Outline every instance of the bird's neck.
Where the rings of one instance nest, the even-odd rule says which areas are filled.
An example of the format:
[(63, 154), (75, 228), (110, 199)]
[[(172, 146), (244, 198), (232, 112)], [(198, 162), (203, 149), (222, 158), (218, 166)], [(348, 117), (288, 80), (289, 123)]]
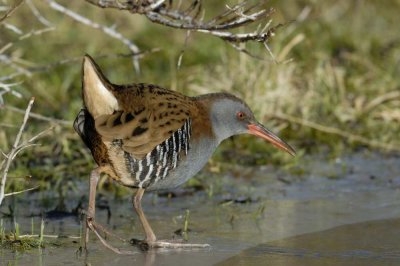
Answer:
[(231, 137), (233, 134), (226, 125), (226, 121), (224, 121), (224, 99), (223, 99), (226, 94), (222, 93), (212, 93), (210, 94), (206, 94), (195, 98), (199, 106), (201, 106), (206, 118), (207, 118), (207, 122), (211, 132), (212, 132), (213, 138), (217, 145), (227, 138)]

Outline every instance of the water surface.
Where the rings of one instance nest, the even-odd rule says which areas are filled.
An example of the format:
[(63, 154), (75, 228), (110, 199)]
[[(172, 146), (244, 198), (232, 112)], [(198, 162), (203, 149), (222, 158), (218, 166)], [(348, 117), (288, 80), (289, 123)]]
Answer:
[[(189, 243), (209, 243), (212, 248), (201, 250), (168, 250), (162, 249), (143, 252), (119, 240), (109, 239), (111, 244), (136, 253), (132, 255), (117, 255), (105, 249), (92, 233), (88, 256), (76, 254), (80, 242), (72, 239), (53, 240), (42, 251), (34, 250), (23, 253), (0, 250), (0, 265), (8, 265), (79, 265), (135, 265), (209, 265), (213, 264), (230, 265), (400, 265), (400, 256), (398, 251), (400, 235), (400, 157), (374, 154), (358, 154), (333, 160), (323, 159), (316, 157), (308, 158), (301, 162), (301, 174), (294, 174), (293, 169), (275, 169), (269, 166), (252, 168), (235, 167), (226, 174), (213, 174), (207, 182), (213, 185), (214, 193), (208, 190), (185, 194), (186, 190), (178, 190), (178, 197), (168, 198), (146, 194), (143, 201), (143, 207), (157, 236), (161, 239), (180, 238), (174, 232), (182, 228), (186, 208), (190, 210)], [(111, 229), (114, 233), (127, 239), (143, 237), (142, 229), (132, 209), (129, 197), (117, 201), (110, 195), (105, 195), (98, 203), (107, 202), (112, 213), (109, 218), (105, 209), (97, 209), (96, 221)], [(52, 192), (44, 193), (34, 193), (7, 200), (1, 211), (7, 213), (7, 207), (14, 201), (16, 220), (22, 229), (29, 232), (32, 218), (38, 228), (40, 213), (54, 209), (58, 200)], [(80, 221), (77, 216), (61, 214), (46, 218), (45, 234), (79, 235)], [(78, 190), (67, 194), (65, 202), (69, 211), (77, 205), (81, 196), (87, 193), (87, 183), (78, 185)], [(3, 217), (7, 229), (12, 228), (14, 220)]]

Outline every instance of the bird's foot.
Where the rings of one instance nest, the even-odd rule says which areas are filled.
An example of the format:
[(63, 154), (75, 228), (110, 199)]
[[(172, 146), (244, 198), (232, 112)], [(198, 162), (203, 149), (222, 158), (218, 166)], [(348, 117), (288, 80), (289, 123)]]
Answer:
[(135, 246), (137, 246), (142, 250), (146, 251), (152, 248), (159, 248), (180, 249), (200, 249), (208, 248), (212, 247), (208, 244), (197, 244), (185, 243), (181, 240), (160, 240), (150, 241), (134, 239), (131, 239), (130, 243)]
[[(131, 255), (137, 253), (130, 251), (126, 250), (122, 250), (113, 246), (106, 241), (107, 240), (103, 238), (100, 233), (101, 232), (106, 235), (114, 237), (124, 242), (128, 242), (126, 240), (119, 237), (112, 233), (107, 229), (101, 225), (95, 222), (95, 221), (92, 217), (88, 216), (87, 216), (86, 220), (87, 228), (93, 232), (94, 232), (97, 237), (104, 246), (114, 252), (118, 254)], [(87, 244), (86, 242), (85, 249), (87, 252)]]

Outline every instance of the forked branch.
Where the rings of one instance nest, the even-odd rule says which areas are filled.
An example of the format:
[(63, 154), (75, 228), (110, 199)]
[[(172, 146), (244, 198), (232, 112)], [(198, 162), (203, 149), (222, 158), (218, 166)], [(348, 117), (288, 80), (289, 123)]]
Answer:
[[(281, 25), (269, 27), (269, 23), (262, 27), (262, 22), (276, 11), (272, 8), (264, 8), (265, 0), (258, 1), (254, 4), (250, 1), (246, 0), (231, 7), (226, 5), (226, 10), (210, 19), (204, 20), (204, 10), (201, 0), (197, 0), (187, 1), (185, 5), (181, 3), (186, 1), (162, 0), (132, 0), (128, 1), (110, 0), (84, 0), (94, 5), (103, 8), (111, 8), (128, 11), (134, 14), (141, 14), (147, 17), (151, 22), (174, 28), (195, 31), (210, 34), (220, 38), (228, 42), (236, 43), (253, 41), (258, 42), (266, 42), (272, 37), (274, 33)], [(250, 32), (235, 33), (234, 30), (249, 24), (258, 25), (257, 30)]]
[[(18, 154), (20, 152), (26, 148), (34, 145), (34, 141), (41, 137), (49, 132), (52, 128), (47, 129), (41, 132), (28, 140), (21, 142), (22, 135), (24, 131), (26, 125), (34, 102), (34, 98), (31, 98), (26, 109), (22, 124), (21, 125), (10, 152), (6, 154), (2, 153), (5, 158), (0, 164), (0, 171), (1, 175), (0, 186), (0, 205), (1, 205), (5, 197), (17, 194), (22, 193), (22, 191), (7, 193), (6, 195), (5, 191), (8, 173), (12, 162)], [(28, 189), (23, 191), (24, 192), (32, 189)]]

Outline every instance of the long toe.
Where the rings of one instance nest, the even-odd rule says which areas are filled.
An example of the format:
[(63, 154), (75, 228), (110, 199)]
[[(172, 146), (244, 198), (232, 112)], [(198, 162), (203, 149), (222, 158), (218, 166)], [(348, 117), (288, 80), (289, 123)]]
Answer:
[(208, 244), (198, 244), (186, 243), (182, 240), (178, 239), (179, 240), (159, 240), (151, 242), (144, 240), (133, 239), (129, 242), (133, 245), (144, 251), (146, 251), (152, 248), (157, 248), (178, 249), (199, 249), (210, 248), (212, 247)]
[(152, 247), (155, 248), (162, 248), (181, 249), (194, 249), (201, 248), (201, 249), (205, 248), (209, 248), (212, 247), (208, 244), (200, 244), (186, 243), (182, 240), (158, 240), (156, 241), (148, 244)]

